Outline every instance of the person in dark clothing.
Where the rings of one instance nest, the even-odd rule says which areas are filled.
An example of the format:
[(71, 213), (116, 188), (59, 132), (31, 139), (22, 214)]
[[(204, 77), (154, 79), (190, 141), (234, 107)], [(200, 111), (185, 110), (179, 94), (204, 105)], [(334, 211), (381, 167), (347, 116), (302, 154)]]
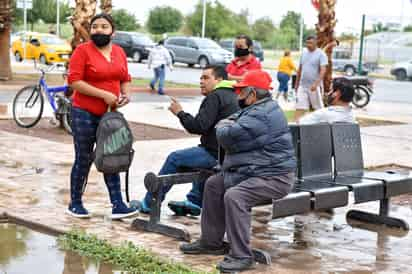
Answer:
[(295, 154), (287, 121), (277, 102), (273, 101), (269, 92), (271, 80), (270, 74), (263, 71), (251, 71), (245, 75), (244, 81), (234, 85), (241, 90), (239, 96), (239, 104), (242, 109), (229, 117), (220, 121), (216, 126), (217, 141), (226, 150), (221, 172), (209, 178), (205, 185), (201, 218), (201, 236), (199, 240), (189, 244), (184, 244), (179, 248), (186, 254), (208, 254), (223, 255), (229, 250), (228, 246), (224, 244), (223, 239), (225, 232), (230, 245), (230, 253), (216, 267), (222, 272), (234, 272), (248, 269), (254, 266), (253, 254), (250, 246), (251, 208), (263, 202), (282, 198), (292, 190), (296, 165)]
[[(221, 120), (236, 112), (239, 108), (237, 101), (237, 97), (232, 86), (233, 82), (227, 81), (227, 74), (224, 67), (216, 66), (211, 66), (204, 69), (201, 76), (200, 81), (201, 92), (205, 97), (202, 102), (198, 113), (194, 118), (190, 113), (184, 112), (179, 102), (173, 98), (169, 110), (178, 117), (182, 125), (189, 133), (201, 135), (199, 146), (175, 151), (169, 155), (159, 173), (161, 175), (177, 173), (178, 169), (182, 167), (193, 168), (212, 168), (217, 164), (218, 148), (216, 137), (215, 125)], [(184, 215), (189, 214), (195, 216), (199, 216), (202, 205), (203, 186), (204, 182), (193, 182), (192, 189), (187, 195), (187, 200), (180, 202), (173, 202), (169, 203), (169, 207), (178, 215)], [(152, 199), (152, 194), (148, 191), (141, 203), (141, 213), (150, 213), (150, 206)], [(161, 199), (164, 200), (166, 194), (172, 187), (165, 187), (161, 192)]]

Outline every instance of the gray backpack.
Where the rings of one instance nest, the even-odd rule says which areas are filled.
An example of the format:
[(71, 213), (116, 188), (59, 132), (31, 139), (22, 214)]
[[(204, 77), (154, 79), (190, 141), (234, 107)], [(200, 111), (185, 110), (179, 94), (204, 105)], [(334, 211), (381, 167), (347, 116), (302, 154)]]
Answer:
[(134, 138), (127, 121), (124, 117), (122, 113), (115, 111), (111, 112), (108, 112), (104, 114), (99, 123), (96, 134), (96, 143), (94, 163), (98, 171), (110, 174), (115, 173), (126, 172), (126, 194), (127, 200), (129, 203), (128, 182), (128, 172), (133, 159), (134, 153), (133, 147), (132, 147)]

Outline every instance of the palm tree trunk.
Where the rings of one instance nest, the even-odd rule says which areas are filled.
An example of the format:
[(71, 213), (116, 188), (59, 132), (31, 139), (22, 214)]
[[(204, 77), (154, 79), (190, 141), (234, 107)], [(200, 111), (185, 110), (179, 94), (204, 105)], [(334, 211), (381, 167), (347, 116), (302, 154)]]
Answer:
[(12, 77), (12, 73), (10, 59), (10, 47), (9, 49), (10, 41), (10, 33), (11, 21), (12, 5), (11, 0), (0, 0), (0, 59), (0, 80), (10, 80)]
[(76, 0), (76, 4), (74, 12), (72, 19), (72, 23), (74, 31), (74, 36), (71, 43), (73, 50), (80, 44), (89, 40), (90, 38), (89, 34), (90, 24), (90, 19), (94, 16), (96, 12), (97, 0)]
[(326, 47), (325, 51), (328, 58), (328, 65), (326, 74), (324, 80), (324, 89), (326, 93), (330, 91), (332, 79), (332, 53), (333, 47), (326, 46), (334, 41), (335, 41), (334, 29), (336, 24), (335, 13), (335, 8), (336, 0), (320, 0), (320, 5), (318, 18), (319, 22), (316, 26), (317, 31), (318, 43), (318, 47), (322, 48), (322, 49)]
[(112, 0), (101, 0), (101, 3), (100, 8), (102, 12), (109, 14), (111, 14), (112, 10)]

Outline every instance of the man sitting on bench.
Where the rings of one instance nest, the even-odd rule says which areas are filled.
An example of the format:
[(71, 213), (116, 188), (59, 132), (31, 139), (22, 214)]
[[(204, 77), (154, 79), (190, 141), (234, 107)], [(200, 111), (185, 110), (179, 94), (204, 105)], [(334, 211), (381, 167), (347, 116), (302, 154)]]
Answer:
[(354, 96), (354, 89), (353, 85), (350, 80), (343, 77), (333, 79), (332, 90), (328, 95), (328, 107), (326, 108), (320, 109), (306, 115), (299, 120), (298, 124), (313, 124), (325, 122), (328, 123), (343, 122), (352, 123), (356, 123), (350, 104)]
[(295, 176), (296, 162), (292, 139), (285, 116), (276, 101), (272, 100), (269, 90), (272, 80), (269, 74), (263, 71), (250, 71), (245, 75), (244, 80), (234, 86), (240, 90), (239, 99), (239, 104), (242, 110), (219, 122), (216, 128), (218, 142), (226, 152), (222, 166), (223, 172), (209, 178), (205, 185), (201, 218), (201, 239), (192, 243), (185, 244), (180, 247), (185, 254), (208, 254), (221, 255), (227, 252), (228, 248), (223, 241), (225, 232), (230, 245), (230, 252), (217, 267), (223, 272), (229, 272), (245, 270), (253, 267), (254, 261), (250, 244), (251, 216), (251, 207), (269, 202), (273, 199), (280, 199), (289, 193), (292, 189)]
[[(200, 78), (200, 84), (201, 92), (205, 97), (202, 102), (198, 114), (194, 117), (188, 113), (184, 112), (181, 106), (177, 100), (173, 98), (169, 110), (178, 117), (182, 125), (189, 133), (201, 135), (199, 146), (175, 151), (168, 156), (159, 173), (159, 175), (173, 174), (178, 172), (180, 167), (210, 169), (217, 165), (218, 146), (216, 138), (215, 127), (218, 121), (229, 116), (239, 109), (237, 98), (232, 86), (233, 82), (227, 80), (227, 73), (224, 67), (218, 66), (211, 66), (204, 69)], [(187, 195), (187, 200), (180, 202), (170, 202), (169, 207), (178, 215), (184, 215), (189, 214), (195, 216), (200, 215), (200, 210), (202, 206), (203, 182), (194, 182), (191, 190)], [(141, 203), (141, 213), (150, 213), (151, 207), (152, 194), (148, 191)], [(161, 190), (161, 199), (164, 200), (166, 194), (172, 187), (166, 187)]]

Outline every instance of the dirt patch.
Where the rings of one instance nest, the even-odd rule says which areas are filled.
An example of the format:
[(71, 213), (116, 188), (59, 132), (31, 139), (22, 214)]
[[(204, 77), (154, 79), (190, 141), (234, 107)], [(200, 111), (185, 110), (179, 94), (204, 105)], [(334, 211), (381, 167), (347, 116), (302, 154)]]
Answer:
[(374, 119), (368, 118), (356, 118), (357, 122), (359, 123), (360, 127), (364, 127), (381, 126), (399, 125), (406, 124), (404, 123), (391, 121)]
[[(50, 118), (43, 118), (36, 126), (27, 129), (17, 126), (14, 120), (8, 119), (4, 120), (0, 120), (0, 129), (11, 133), (18, 134), (46, 139), (52, 141), (69, 144), (73, 142), (72, 136), (67, 133), (57, 125), (50, 122)], [(172, 129), (156, 126), (141, 123), (129, 122), (129, 124), (134, 135), (136, 141), (147, 140), (154, 140), (175, 139), (193, 137), (195, 136), (189, 134), (182, 130)]]

